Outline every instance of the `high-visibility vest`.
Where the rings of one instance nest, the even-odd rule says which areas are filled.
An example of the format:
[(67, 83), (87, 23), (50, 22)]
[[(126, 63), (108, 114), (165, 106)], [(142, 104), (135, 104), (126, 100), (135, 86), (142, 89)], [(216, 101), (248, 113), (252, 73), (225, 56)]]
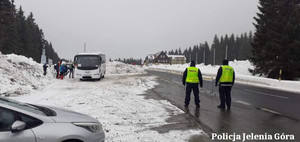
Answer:
[(232, 84), (233, 80), (233, 68), (227, 65), (223, 65), (225, 66), (222, 66), (222, 74), (219, 81), (221, 83), (227, 82), (231, 82)]
[(198, 72), (198, 68), (194, 67), (188, 67), (187, 69), (187, 73), (186, 82), (189, 83), (199, 83)]

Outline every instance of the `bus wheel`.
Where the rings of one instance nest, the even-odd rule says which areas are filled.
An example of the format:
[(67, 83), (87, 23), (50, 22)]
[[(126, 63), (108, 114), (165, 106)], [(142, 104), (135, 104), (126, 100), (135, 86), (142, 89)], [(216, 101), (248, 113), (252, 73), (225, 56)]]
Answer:
[(100, 81), (102, 77), (102, 74), (100, 74), (100, 77), (96, 80), (99, 80)]

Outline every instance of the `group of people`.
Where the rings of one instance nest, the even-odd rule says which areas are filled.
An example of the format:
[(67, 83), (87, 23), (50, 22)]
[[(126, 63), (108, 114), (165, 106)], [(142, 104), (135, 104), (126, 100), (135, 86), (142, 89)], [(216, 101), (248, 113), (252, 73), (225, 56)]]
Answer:
[(54, 68), (56, 71), (56, 78), (58, 79), (62, 79), (63, 81), (64, 75), (65, 77), (68, 73), (69, 74), (69, 78), (74, 78), (74, 67), (73, 63), (69, 64), (67, 64), (61, 60), (62, 61), (60, 61), (56, 64), (55, 64)]
[[(218, 70), (215, 82), (215, 87), (219, 86), (219, 89), (220, 105), (216, 107), (224, 110), (227, 105), (227, 109), (231, 109), (231, 89), (234, 83), (235, 79), (235, 73), (233, 68), (228, 64), (228, 60), (223, 60), (223, 64)], [(186, 87), (185, 106), (185, 108), (189, 106), (191, 90), (194, 94), (196, 108), (200, 108), (199, 89), (199, 85), (202, 89), (203, 83), (202, 75), (200, 69), (196, 68), (195, 66), (195, 62), (191, 61), (190, 67), (186, 68), (186, 69), (183, 74), (182, 82)]]
[[(74, 78), (74, 65), (73, 63), (67, 64), (61, 60), (56, 64), (54, 66), (55, 71), (56, 69), (56, 78), (59, 79), (63, 79), (65, 75), (66, 76), (68, 74), (69, 74), (69, 78)], [(46, 75), (48, 66), (47, 63), (44, 63), (43, 68), (44, 73), (42, 74)]]

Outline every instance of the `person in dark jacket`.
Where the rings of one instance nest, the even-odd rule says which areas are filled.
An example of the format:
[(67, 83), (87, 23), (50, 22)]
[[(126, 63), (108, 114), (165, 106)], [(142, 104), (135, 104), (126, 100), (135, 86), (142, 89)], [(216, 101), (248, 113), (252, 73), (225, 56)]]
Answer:
[(69, 78), (74, 78), (74, 64), (72, 62), (69, 66), (69, 68), (68, 68), (70, 72), (69, 73)]
[(195, 102), (196, 108), (198, 108), (200, 107), (199, 90), (199, 86), (198, 88), (199, 84), (202, 89), (202, 87), (203, 83), (201, 71), (197, 68), (195, 66), (195, 62), (193, 61), (191, 61), (190, 67), (186, 68), (185, 72), (184, 70), (182, 81), (183, 85), (186, 85), (186, 90), (185, 103), (185, 107), (188, 107), (190, 100), (190, 95), (192, 90), (193, 90)]
[(44, 63), (43, 67), (44, 75), (45, 76), (46, 75), (48, 66), (47, 63)]
[(59, 63), (58, 63), (54, 65), (54, 68), (56, 72), (56, 77), (58, 80), (59, 76)]
[(235, 74), (234, 69), (230, 66), (228, 64), (228, 60), (223, 60), (223, 66), (220, 67), (217, 74), (216, 79), (215, 85), (216, 87), (219, 86), (219, 92), (220, 102), (221, 102), (218, 108), (225, 109), (225, 102), (227, 106), (227, 109), (230, 109), (231, 107), (231, 90), (235, 80)]

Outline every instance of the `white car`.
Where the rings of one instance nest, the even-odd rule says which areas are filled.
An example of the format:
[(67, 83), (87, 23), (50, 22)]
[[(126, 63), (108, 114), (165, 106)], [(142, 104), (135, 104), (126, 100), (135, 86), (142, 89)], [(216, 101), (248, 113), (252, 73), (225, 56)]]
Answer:
[(2, 97), (0, 97), (0, 142), (105, 142), (105, 135), (102, 126), (99, 121), (93, 118), (86, 115), (71, 111), (63, 109), (52, 107), (47, 107), (23, 103)]

